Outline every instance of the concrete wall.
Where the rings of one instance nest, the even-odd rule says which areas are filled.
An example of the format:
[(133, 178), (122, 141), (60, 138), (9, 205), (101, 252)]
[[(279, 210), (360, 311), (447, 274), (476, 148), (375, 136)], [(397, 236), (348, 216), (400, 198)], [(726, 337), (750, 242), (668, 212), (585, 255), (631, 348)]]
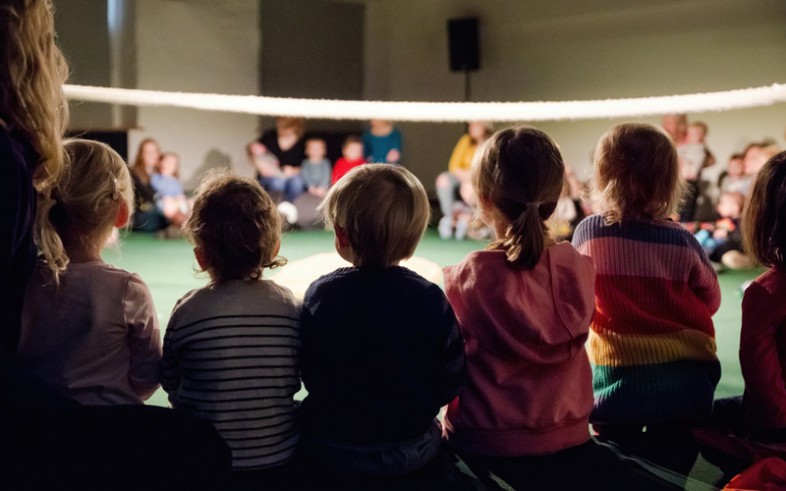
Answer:
[[(376, 0), (367, 3), (366, 24), (366, 99), (460, 101), (463, 97), (463, 74), (449, 72), (447, 48), (447, 20), (455, 17), (480, 16), (481, 70), (472, 75), (473, 101), (507, 101), (568, 100), (663, 95), (730, 89), (786, 82), (786, 37), (786, 3), (776, 0), (633, 0), (628, 2), (564, 0), (545, 2), (506, 0), (480, 2), (464, 0)], [(772, 137), (783, 145), (786, 110), (783, 104), (769, 108), (689, 116), (706, 121), (710, 127), (708, 143), (721, 161), (752, 138)], [(405, 140), (405, 159), (429, 187), (437, 173), (446, 167), (451, 149), (462, 130), (461, 125), (402, 124)], [(589, 156), (598, 137), (617, 120), (536, 123), (559, 141), (566, 159), (586, 175), (589, 168)], [(657, 123), (659, 118), (643, 118), (647, 122)]]
[[(110, 38), (107, 20), (107, 2), (87, 2), (79, 0), (55, 0), (55, 24), (58, 36), (58, 43), (68, 59), (70, 67), (70, 83), (86, 85), (107, 86), (111, 84)], [(79, 102), (71, 104), (71, 127), (75, 129), (105, 129), (113, 126), (112, 115), (112, 106), (104, 104)]]
[[(141, 89), (172, 90), (194, 92), (212, 92), (241, 95), (258, 93), (259, 74), (258, 53), (260, 44), (259, 21), (259, 2), (255, 0), (234, 0), (230, 2), (218, 2), (211, 0), (136, 0), (137, 87)], [(165, 108), (140, 107), (137, 119), (139, 130), (132, 132), (129, 143), (130, 159), (134, 157), (139, 141), (146, 137), (156, 138), (164, 150), (177, 152), (181, 158), (181, 174), (188, 189), (193, 187), (197, 176), (207, 168), (219, 165), (229, 165), (237, 172), (250, 175), (252, 171), (245, 160), (245, 144), (254, 138), (258, 130), (258, 119), (254, 116), (215, 112)]]

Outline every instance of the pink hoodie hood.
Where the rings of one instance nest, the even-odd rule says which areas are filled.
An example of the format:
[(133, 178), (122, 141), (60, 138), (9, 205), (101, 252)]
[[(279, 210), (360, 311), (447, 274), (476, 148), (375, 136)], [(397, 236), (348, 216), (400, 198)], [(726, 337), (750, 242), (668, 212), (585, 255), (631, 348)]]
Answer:
[(531, 270), (516, 270), (506, 263), (504, 251), (482, 251), (471, 253), (460, 264), (444, 268), (446, 294), (455, 311), (464, 335), (468, 367), (468, 384), (449, 408), (445, 420), (450, 443), (468, 452), (485, 455), (509, 456), (547, 454), (586, 442), (589, 438), (588, 419), (593, 402), (590, 364), (584, 346), (594, 308), (594, 269), (590, 258), (579, 254), (569, 243), (560, 243), (545, 250), (538, 264)]

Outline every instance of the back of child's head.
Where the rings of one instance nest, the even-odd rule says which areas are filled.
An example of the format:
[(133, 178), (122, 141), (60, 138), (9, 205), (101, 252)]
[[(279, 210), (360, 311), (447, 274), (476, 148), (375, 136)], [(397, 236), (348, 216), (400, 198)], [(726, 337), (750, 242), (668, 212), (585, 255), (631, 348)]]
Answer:
[(264, 268), (272, 268), (283, 265), (285, 261), (277, 256), (281, 234), (281, 218), (273, 201), (255, 180), (233, 175), (223, 169), (208, 174), (197, 189), (192, 214), (184, 226), (185, 234), (201, 252), (202, 266), (210, 275), (213, 281), (220, 282), (232, 280), (259, 279)]
[(743, 234), (746, 251), (753, 256), (761, 263), (767, 266), (781, 268), (786, 267), (786, 152), (781, 152), (770, 159), (758, 173), (742, 220)]
[(39, 246), (45, 259), (55, 275), (65, 270), (69, 260), (66, 249), (76, 245), (100, 248), (116, 223), (120, 206), (127, 206), (129, 218), (134, 208), (134, 191), (128, 167), (118, 153), (105, 144), (91, 140), (73, 139), (64, 141), (66, 171), (52, 189), (51, 198), (42, 201), (39, 207), (36, 228)]
[(595, 152), (595, 181), (601, 196), (601, 209), (607, 223), (613, 223), (628, 218), (664, 218), (676, 210), (683, 192), (684, 186), (680, 173), (678, 156), (674, 145), (668, 135), (656, 127), (645, 124), (628, 123), (614, 126), (601, 137)]
[(388, 267), (412, 256), (418, 243), (426, 228), (431, 213), (427, 195), (421, 183), (411, 172), (400, 166), (383, 164), (370, 164), (355, 168), (337, 182), (330, 190), (321, 206), (328, 224), (342, 229), (346, 235), (355, 257), (355, 266)]
[(479, 150), (472, 167), (472, 183), (481, 204), (490, 203), (510, 223), (504, 235), (491, 244), (489, 248), (500, 248), (505, 249), (508, 263), (520, 269), (533, 269), (538, 262), (550, 238), (548, 227), (545, 222), (555, 211), (564, 184), (565, 166), (558, 146), (546, 133), (531, 127), (522, 126), (502, 130), (491, 136)]

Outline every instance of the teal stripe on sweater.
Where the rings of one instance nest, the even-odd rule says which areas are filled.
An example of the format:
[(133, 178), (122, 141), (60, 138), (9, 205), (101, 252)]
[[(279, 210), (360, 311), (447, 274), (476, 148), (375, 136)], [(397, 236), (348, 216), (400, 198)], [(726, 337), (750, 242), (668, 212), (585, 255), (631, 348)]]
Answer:
[(595, 402), (593, 411), (590, 418), (592, 423), (611, 424), (634, 423), (641, 424), (668, 422), (691, 422), (705, 420), (711, 413), (714, 392), (720, 377), (720, 365), (716, 362), (707, 362), (690, 360), (651, 365), (624, 366), (622, 367), (593, 365), (593, 387)]

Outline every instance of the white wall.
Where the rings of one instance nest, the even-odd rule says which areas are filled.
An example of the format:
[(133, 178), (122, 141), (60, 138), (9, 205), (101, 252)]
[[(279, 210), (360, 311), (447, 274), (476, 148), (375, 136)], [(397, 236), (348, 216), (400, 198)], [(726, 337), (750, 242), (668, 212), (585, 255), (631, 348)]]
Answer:
[[(647, 0), (615, 1), (554, 0), (549, 2), (506, 0), (485, 1), (453, 0), (377, 0), (366, 3), (366, 99), (460, 101), (463, 97), (463, 74), (449, 72), (446, 22), (451, 17), (480, 16), (481, 69), (472, 75), (473, 101), (566, 100), (662, 95), (741, 88), (786, 81), (786, 3), (779, 0)], [(721, 162), (751, 139), (771, 137), (783, 145), (786, 122), (786, 108), (783, 104), (769, 108), (709, 114), (692, 114), (690, 119), (702, 119), (710, 125), (709, 145)], [(406, 163), (432, 188), (434, 176), (446, 167), (449, 154), (462, 129), (460, 125), (403, 124)], [(590, 153), (599, 136), (617, 120), (536, 123), (560, 143), (566, 160), (587, 174)], [(643, 118), (645, 122), (657, 123), (660, 118)]]
[[(235, 0), (228, 2), (209, 0), (136, 0), (137, 88), (145, 89), (243, 94), (258, 94), (260, 33), (259, 32), (259, 0)], [(131, 133), (129, 140), (129, 158), (134, 159), (139, 141), (146, 137), (157, 138), (163, 150), (177, 152), (181, 158), (181, 175), (187, 188), (192, 188), (198, 175), (207, 168), (228, 163), (236, 172), (248, 175), (252, 173), (245, 157), (245, 145), (257, 135), (259, 122), (256, 116), (180, 109), (140, 107), (137, 119), (139, 129)]]

